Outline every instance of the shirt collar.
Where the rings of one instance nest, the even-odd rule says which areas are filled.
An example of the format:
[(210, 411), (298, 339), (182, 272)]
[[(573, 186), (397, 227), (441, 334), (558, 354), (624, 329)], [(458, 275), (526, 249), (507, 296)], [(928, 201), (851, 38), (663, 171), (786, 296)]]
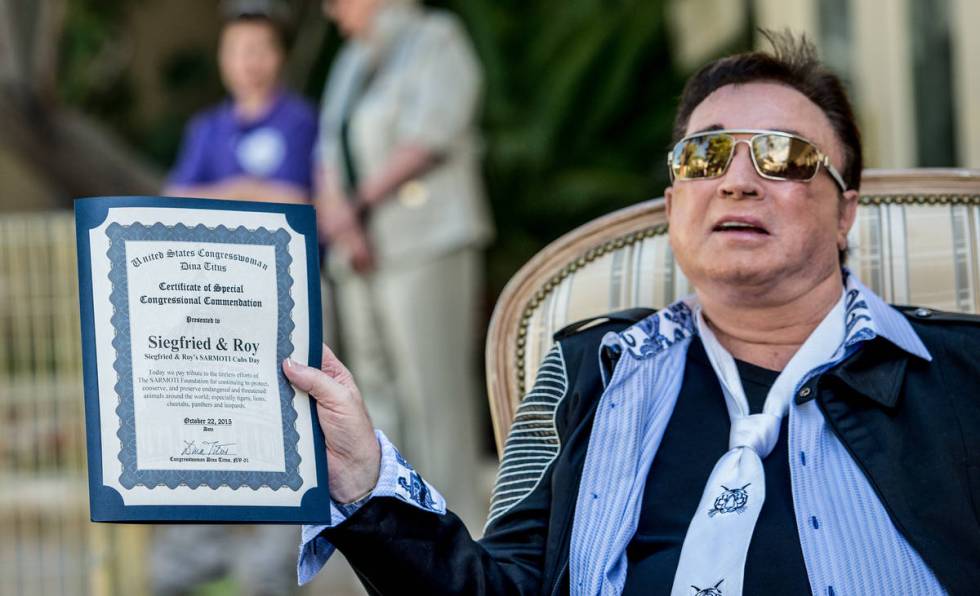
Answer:
[[(906, 318), (860, 282), (852, 272), (845, 268), (843, 272), (844, 279), (846, 324), (844, 348), (848, 349), (861, 342), (881, 337), (908, 353), (928, 361), (932, 360), (931, 355)], [(616, 352), (625, 352), (638, 359), (646, 359), (670, 348), (682, 340), (698, 334), (692, 311), (697, 302), (695, 296), (688, 296), (658, 311), (619, 333), (609, 333), (603, 338), (602, 347)]]
[(927, 361), (933, 360), (931, 355), (904, 315), (888, 304), (865, 286), (848, 269), (844, 269), (846, 297), (847, 328), (845, 345), (849, 346), (863, 340), (881, 337), (908, 353)]
[(656, 312), (619, 333), (610, 332), (602, 339), (602, 347), (617, 353), (625, 352), (637, 359), (647, 359), (696, 334), (696, 325), (692, 307), (695, 303), (692, 295), (670, 305)]

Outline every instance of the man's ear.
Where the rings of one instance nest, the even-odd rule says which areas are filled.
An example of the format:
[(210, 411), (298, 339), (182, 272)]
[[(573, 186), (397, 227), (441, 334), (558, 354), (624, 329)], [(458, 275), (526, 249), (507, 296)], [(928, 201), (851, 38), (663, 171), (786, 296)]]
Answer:
[(672, 202), (672, 197), (673, 191), (672, 186), (668, 186), (664, 191), (665, 205), (665, 213), (669, 221), (671, 212)]
[(839, 201), (839, 216), (838, 223), (837, 244), (839, 249), (847, 249), (847, 236), (856, 219), (856, 214), (858, 203), (859, 194), (857, 190), (848, 190), (843, 193)]

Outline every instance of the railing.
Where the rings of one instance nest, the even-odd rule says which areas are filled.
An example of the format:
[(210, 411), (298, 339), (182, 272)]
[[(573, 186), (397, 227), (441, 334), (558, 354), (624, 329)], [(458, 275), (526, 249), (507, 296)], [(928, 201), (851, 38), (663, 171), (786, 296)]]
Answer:
[(85, 442), (73, 215), (67, 212), (0, 216), (0, 596), (11, 594), (146, 594), (146, 527), (92, 524), (89, 520), (85, 458)]

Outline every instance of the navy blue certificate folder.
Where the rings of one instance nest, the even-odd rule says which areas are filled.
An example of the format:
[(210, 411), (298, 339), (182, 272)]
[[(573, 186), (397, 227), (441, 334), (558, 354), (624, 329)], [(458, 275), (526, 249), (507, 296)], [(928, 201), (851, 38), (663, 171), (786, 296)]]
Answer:
[(103, 197), (76, 200), (75, 205), (91, 519), (100, 522), (239, 523), (330, 523), (330, 506), (325, 445), (312, 398), (289, 384), (280, 367), (285, 357), (319, 367), (322, 330), (319, 261), (314, 209), (305, 205), (152, 197)]

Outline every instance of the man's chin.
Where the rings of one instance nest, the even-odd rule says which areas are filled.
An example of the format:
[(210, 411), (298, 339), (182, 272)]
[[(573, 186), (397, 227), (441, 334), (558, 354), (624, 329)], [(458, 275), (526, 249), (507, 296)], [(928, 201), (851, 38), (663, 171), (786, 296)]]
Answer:
[(839, 271), (836, 263), (828, 263), (825, 268), (816, 268), (813, 263), (778, 263), (766, 262), (761, 260), (753, 262), (744, 262), (733, 261), (712, 263), (702, 271), (695, 271), (688, 275), (688, 279), (701, 296), (710, 295), (717, 299), (733, 304), (758, 307), (780, 303), (811, 291), (829, 277)]
[(688, 276), (692, 284), (697, 288), (713, 289), (727, 292), (743, 293), (748, 297), (764, 294), (771, 290), (784, 276), (784, 272), (772, 266), (757, 262), (714, 263), (702, 272)]
[(751, 255), (741, 251), (719, 251), (715, 257), (704, 262), (700, 274), (693, 271), (694, 276), (701, 277), (718, 282), (731, 283), (752, 283), (764, 279), (778, 276), (782, 268), (770, 262), (766, 262), (767, 253), (763, 251), (753, 251)]

